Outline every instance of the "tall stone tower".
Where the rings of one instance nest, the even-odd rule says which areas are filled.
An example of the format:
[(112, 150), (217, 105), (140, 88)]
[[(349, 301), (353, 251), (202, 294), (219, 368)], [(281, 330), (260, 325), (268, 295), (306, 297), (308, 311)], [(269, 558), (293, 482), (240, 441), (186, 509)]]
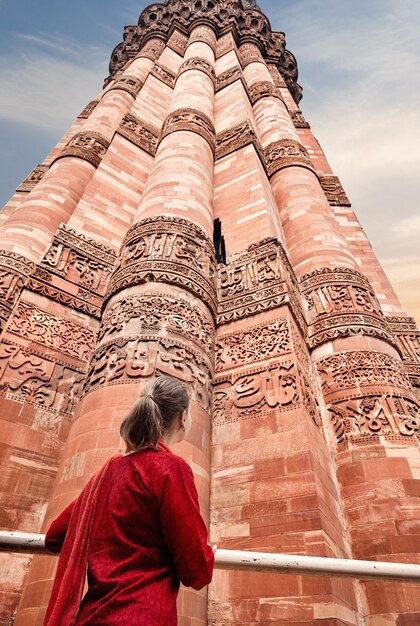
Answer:
[[(178, 449), (193, 467), (204, 513), (211, 526), (212, 541), (225, 548), (364, 559), (420, 562), (420, 466), (419, 433), (420, 339), (413, 320), (405, 315), (357, 220), (339, 180), (334, 175), (298, 106), (301, 96), (295, 59), (286, 49), (284, 34), (275, 32), (252, 0), (170, 0), (146, 8), (136, 26), (125, 27), (123, 42), (114, 49), (104, 90), (89, 104), (50, 155), (24, 181), (0, 216), (0, 313), (2, 328), (0, 352), (1, 527), (39, 533), (78, 493), (92, 472), (121, 447), (118, 425), (150, 376), (166, 373), (186, 381), (191, 391), (193, 426), (189, 440)], [(180, 626), (322, 625), (413, 626), (420, 623), (420, 590), (407, 584), (366, 582), (310, 577), (217, 572), (209, 592), (182, 591), (179, 604)], [(0, 555), (1, 595), (0, 624), (40, 626), (57, 560), (52, 558)]]

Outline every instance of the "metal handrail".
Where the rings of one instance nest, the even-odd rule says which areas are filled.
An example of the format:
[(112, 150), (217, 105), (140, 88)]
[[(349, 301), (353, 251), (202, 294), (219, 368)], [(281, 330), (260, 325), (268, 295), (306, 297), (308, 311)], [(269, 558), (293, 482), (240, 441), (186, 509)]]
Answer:
[[(279, 573), (339, 577), (349, 577), (361, 579), (377, 579), (416, 582), (420, 582), (420, 564), (408, 564), (331, 558), (240, 551), (217, 549), (215, 556), (215, 568), (223, 570), (240, 570)], [(14, 532), (0, 531), (0, 551), (24, 553), (40, 553), (49, 554), (45, 547), (45, 535)]]

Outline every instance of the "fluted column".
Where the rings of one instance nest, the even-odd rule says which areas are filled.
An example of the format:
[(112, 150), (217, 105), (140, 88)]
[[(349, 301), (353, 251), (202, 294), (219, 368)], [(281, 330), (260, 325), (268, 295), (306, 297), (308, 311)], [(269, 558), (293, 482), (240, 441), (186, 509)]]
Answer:
[[(268, 169), (284, 231), (287, 251), (294, 270), (300, 280), (308, 326), (307, 340), (320, 382), (327, 443), (335, 452), (335, 461), (343, 508), (346, 515), (354, 559), (404, 560), (410, 552), (410, 561), (417, 562), (420, 551), (420, 535), (412, 535), (406, 513), (419, 491), (415, 458), (420, 453), (417, 436), (420, 428), (419, 407), (396, 345), (372, 287), (361, 272), (320, 185), (310, 155), (300, 143), (284, 103), (257, 48), (249, 43), (242, 53), (243, 64)], [(361, 610), (369, 617), (367, 623), (373, 626), (379, 619), (388, 624), (392, 614), (413, 613), (412, 590), (409, 585), (398, 585), (398, 596), (393, 609), (384, 609), (383, 594), (375, 583), (364, 583), (366, 604)], [(396, 593), (395, 585), (389, 582), (386, 586), (391, 594)]]
[[(192, 427), (187, 440), (176, 451), (185, 457), (193, 468), (204, 516), (208, 519), (210, 466), (210, 405), (212, 370), (212, 350), (216, 304), (214, 251), (211, 238), (213, 225), (214, 109), (214, 55), (215, 35), (211, 29), (201, 26), (192, 31), (183, 63), (180, 68), (157, 154), (133, 224), (126, 234), (108, 290), (96, 348), (92, 358), (82, 400), (64, 451), (53, 497), (47, 514), (46, 525), (80, 490), (92, 472), (120, 446), (119, 425), (145, 383), (153, 375), (168, 374), (183, 380), (190, 389)], [(179, 626), (207, 625), (207, 594), (184, 589), (179, 601)], [(44, 563), (35, 558), (16, 624), (32, 624), (33, 616), (41, 616), (43, 609), (34, 609), (33, 598), (41, 580), (45, 580)], [(48, 594), (46, 590), (43, 605)]]
[[(115, 132), (124, 116), (131, 107), (138, 92), (153, 63), (149, 54), (143, 57), (141, 52), (139, 58), (134, 60), (121, 76), (108, 87), (97, 106), (76, 135), (71, 138), (64, 149), (55, 160), (40, 182), (4, 223), (0, 232), (0, 248), (5, 250), (24, 255), (31, 261), (39, 261), (52, 239), (59, 225), (67, 222), (106, 151)], [(154, 47), (156, 56), (162, 49), (162, 42), (156, 39)], [(148, 42), (149, 50), (153, 42)]]
[(338, 225), (331, 213), (329, 204), (322, 189), (307, 151), (301, 144), (298, 135), (279, 91), (257, 46), (251, 43), (242, 45), (239, 51), (244, 74), (249, 89), (260, 140), (264, 149), (268, 170), (284, 233), (287, 251), (294, 270), (298, 276), (319, 267), (336, 264), (355, 269), (355, 262), (341, 233)]

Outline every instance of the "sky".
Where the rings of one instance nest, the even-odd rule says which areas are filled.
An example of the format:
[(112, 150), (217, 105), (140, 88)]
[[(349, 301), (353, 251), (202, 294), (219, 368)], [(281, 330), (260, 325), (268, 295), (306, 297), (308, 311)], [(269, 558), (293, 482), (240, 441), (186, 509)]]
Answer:
[[(321, 144), (334, 171), (340, 178), (358, 217), (408, 313), (420, 321), (420, 107), (420, 0), (259, 0), (260, 7), (270, 19), (272, 28), (286, 33), (287, 47), (297, 56), (300, 84), (305, 88), (301, 108)], [(83, 108), (101, 89), (103, 80), (107, 75), (111, 51), (121, 40), (124, 25), (136, 23), (140, 13), (149, 3), (142, 0), (18, 0), (0, 0), (0, 207), (5, 204), (16, 188), (37, 163), (41, 162)]]

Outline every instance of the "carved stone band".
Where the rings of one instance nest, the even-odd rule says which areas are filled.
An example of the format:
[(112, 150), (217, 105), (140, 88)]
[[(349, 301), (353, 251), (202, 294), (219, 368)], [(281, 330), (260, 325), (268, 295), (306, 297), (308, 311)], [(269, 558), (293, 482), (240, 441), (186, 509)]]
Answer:
[(284, 104), (284, 100), (278, 88), (274, 84), (269, 81), (262, 81), (252, 85), (248, 89), (249, 96), (252, 104), (254, 104), (261, 99), (267, 97), (273, 97), (281, 100)]
[[(209, 18), (204, 25), (203, 23), (201, 26), (195, 26), (192, 31), (190, 37), (188, 41), (188, 46), (192, 43), (198, 42), (202, 42), (208, 45), (212, 49), (215, 54), (216, 50), (216, 45), (217, 41), (215, 31), (215, 27), (214, 22)], [(203, 15), (202, 21), (207, 20)]]
[(323, 190), (326, 195), (327, 199), (331, 205), (336, 206), (350, 206), (350, 202), (344, 190), (338, 177), (331, 175), (325, 175), (319, 177), (320, 183)]
[(117, 132), (152, 156), (156, 154), (160, 133), (159, 129), (141, 120), (132, 114), (128, 113), (123, 119)]
[(239, 124), (218, 134), (216, 137), (216, 160), (221, 158), (251, 143), (253, 143), (263, 162), (264, 162), (264, 157), (263, 150), (249, 119)]
[(79, 114), (78, 118), (81, 119), (87, 119), (98, 104), (98, 100), (94, 100), (88, 103), (88, 104), (83, 111)]
[(162, 282), (178, 285), (198, 296), (214, 314), (216, 310), (215, 263), (214, 249), (212, 243), (200, 228), (188, 221), (180, 218), (158, 217), (143, 220), (129, 230), (123, 244), (120, 255), (120, 259), (112, 276), (107, 294), (107, 298), (127, 287), (147, 282)]
[(302, 277), (301, 289), (307, 303), (308, 339), (309, 348), (313, 348), (339, 338), (359, 334), (378, 337), (394, 345), (395, 343), (392, 333), (386, 322), (375, 294), (366, 278), (357, 271), (346, 268), (323, 268)]
[(282, 169), (293, 166), (300, 166), (315, 172), (315, 169), (305, 147), (295, 140), (289, 139), (282, 139), (269, 145), (265, 150), (265, 155), (267, 170), (269, 176), (273, 175)]
[(55, 160), (54, 162), (64, 157), (78, 157), (87, 161), (96, 167), (98, 167), (103, 157), (106, 153), (110, 143), (107, 139), (98, 133), (94, 132), (80, 132), (73, 137)]
[(177, 131), (189, 131), (197, 133), (207, 141), (214, 152), (215, 150), (215, 130), (213, 122), (204, 114), (197, 110), (189, 108), (184, 108), (173, 112), (167, 118), (164, 124), (161, 137), (161, 140), (170, 134)]
[(30, 192), (42, 179), (49, 168), (49, 166), (45, 164), (38, 164), (34, 169), (19, 186), (16, 191), (21, 191)]
[(165, 42), (154, 37), (153, 39), (146, 41), (140, 51), (137, 55), (137, 58), (146, 58), (150, 60), (155, 61), (159, 58), (163, 51), (165, 47)]
[(173, 88), (175, 83), (175, 75), (167, 69), (156, 63), (155, 63), (150, 72), (150, 74), (168, 86)]
[(237, 80), (241, 80), (246, 88), (246, 85), (241, 68), (239, 67), (234, 67), (224, 72), (217, 77), (216, 82), (216, 92), (226, 87), (231, 84)]
[(309, 129), (310, 127), (309, 123), (307, 122), (302, 113), (299, 109), (295, 111), (291, 111), (290, 113), (292, 121), (296, 129), (297, 128), (305, 128)]
[(0, 251), (0, 330), (9, 317), (12, 310), (23, 288), (27, 282), (28, 278), (35, 265), (25, 257), (9, 251)]
[(127, 76), (123, 76), (117, 80), (107, 89), (104, 95), (108, 93), (113, 90), (119, 89), (127, 92), (135, 98), (138, 94), (143, 86), (143, 82), (135, 76), (125, 75)]
[(214, 68), (211, 64), (204, 60), (199, 57), (194, 57), (187, 60), (183, 63), (181, 65), (178, 72), (177, 79), (184, 73), (190, 70), (197, 70), (201, 71), (207, 75), (212, 81), (216, 88), (216, 77)]

